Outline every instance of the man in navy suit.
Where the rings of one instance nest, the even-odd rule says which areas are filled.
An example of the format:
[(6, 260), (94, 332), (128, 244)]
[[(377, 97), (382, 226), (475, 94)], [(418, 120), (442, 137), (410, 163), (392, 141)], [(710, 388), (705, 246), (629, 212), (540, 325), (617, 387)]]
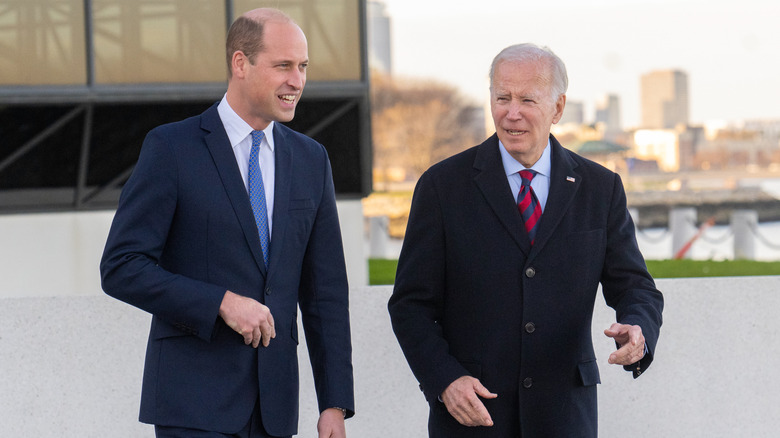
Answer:
[(617, 322), (604, 332), (619, 346), (607, 361), (622, 365), (637, 377), (651, 364), (662, 320), (663, 296), (656, 288), (639, 251), (620, 176), (563, 148), (550, 133), (551, 125), (560, 121), (566, 100), (567, 77), (564, 63), (548, 49), (522, 43), (505, 49), (496, 56), (491, 67), (491, 110), (497, 133), (480, 145), (437, 163), (421, 176), (416, 188), (389, 309), (396, 337), (430, 405), (429, 430), (430, 437), (565, 438), (597, 436), (596, 384), (600, 382), (591, 336), (592, 309), (599, 284), (608, 305), (616, 310)]
[(245, 14), (233, 23), (227, 37), (228, 87), (223, 99), (200, 115), (152, 130), (146, 137), (136, 168), (123, 190), (101, 262), (102, 285), (106, 293), (153, 314), (144, 372), (140, 421), (154, 424), (157, 437), (289, 437), (297, 432), (298, 418), (297, 311), (300, 306), (321, 414), (317, 426), (320, 437), (345, 437), (344, 419), (354, 413), (347, 279), (330, 165), (325, 149), (317, 142), (278, 123), (291, 120), (305, 84), (308, 55), (306, 38), (300, 28), (286, 15), (274, 9), (256, 9)]

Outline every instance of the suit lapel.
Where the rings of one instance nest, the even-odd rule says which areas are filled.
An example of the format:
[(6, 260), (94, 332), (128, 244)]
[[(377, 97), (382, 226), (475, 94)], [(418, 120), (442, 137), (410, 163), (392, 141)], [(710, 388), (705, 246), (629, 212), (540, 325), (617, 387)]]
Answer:
[(293, 149), (288, 136), (283, 127), (279, 123), (275, 123), (273, 133), (274, 133), (275, 153), (275, 182), (273, 220), (273, 226), (271, 238), (269, 264), (269, 269), (279, 263), (279, 258), (282, 251), (281, 247), (288, 223), (287, 214), (289, 207), (290, 195), (292, 180)]
[(257, 229), (247, 192), (242, 180), (238, 166), (228, 138), (217, 110), (216, 104), (202, 114), (201, 127), (209, 132), (205, 137), (206, 143), (219, 174), (223, 185), (257, 264), (264, 276), (266, 275), (264, 263)]
[(474, 181), (484, 197), (504, 227), (523, 252), (527, 255), (531, 247), (528, 236), (520, 230), (524, 230), (522, 220), (513, 197), (503, 166), (500, 155), (497, 136), (495, 134), (478, 147), (474, 165), (475, 172)]
[(552, 150), (551, 163), (550, 188), (546, 206), (541, 218), (534, 245), (532, 250), (531, 257), (538, 253), (552, 236), (556, 228), (565, 214), (574, 198), (581, 184), (581, 176), (575, 172), (577, 164), (552, 134), (550, 140)]

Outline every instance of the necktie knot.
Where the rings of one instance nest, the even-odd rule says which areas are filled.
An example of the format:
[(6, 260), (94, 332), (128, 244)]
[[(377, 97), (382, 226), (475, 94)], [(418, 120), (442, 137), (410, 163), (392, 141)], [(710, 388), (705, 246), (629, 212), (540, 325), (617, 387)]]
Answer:
[(264, 138), (264, 132), (262, 131), (253, 130), (251, 133), (252, 139), (252, 147), (259, 147), (263, 138)]
[(523, 185), (530, 185), (532, 180), (536, 176), (537, 172), (534, 170), (528, 169), (526, 169), (519, 172), (520, 176), (521, 176)]

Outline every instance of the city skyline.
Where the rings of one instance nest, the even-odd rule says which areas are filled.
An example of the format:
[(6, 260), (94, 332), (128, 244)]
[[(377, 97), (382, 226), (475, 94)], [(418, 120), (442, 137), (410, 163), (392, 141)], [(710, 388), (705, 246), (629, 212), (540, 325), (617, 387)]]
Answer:
[(537, 4), (531, 5), (502, 0), (484, 0), (477, 5), (473, 2), (384, 0), (391, 23), (393, 71), (396, 76), (435, 79), (454, 86), (479, 105), (488, 99), (487, 71), (493, 56), (507, 45), (527, 41), (549, 46), (567, 63), (570, 83), (567, 98), (585, 103), (585, 120), (593, 120), (597, 101), (606, 94), (614, 94), (620, 97), (622, 122), (625, 128), (639, 127), (640, 123), (640, 77), (654, 70), (680, 69), (689, 75), (690, 121), (694, 124), (716, 121), (780, 119), (780, 91), (775, 77), (780, 68), (780, 32), (773, 23), (780, 14), (780, 4), (758, 0), (744, 0), (737, 9), (733, 3), (722, 0), (564, 0), (552, 5)]
[(652, 129), (672, 129), (679, 125), (689, 125), (690, 119), (688, 84), (688, 77), (685, 72), (678, 70), (658, 70), (641, 75), (641, 127)]

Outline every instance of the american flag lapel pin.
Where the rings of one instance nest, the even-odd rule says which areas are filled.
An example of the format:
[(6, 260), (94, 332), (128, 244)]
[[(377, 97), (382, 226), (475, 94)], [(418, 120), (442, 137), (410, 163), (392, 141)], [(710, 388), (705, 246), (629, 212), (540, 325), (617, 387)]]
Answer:
[(571, 176), (567, 176), (566, 179), (569, 182), (575, 182), (575, 178)]

